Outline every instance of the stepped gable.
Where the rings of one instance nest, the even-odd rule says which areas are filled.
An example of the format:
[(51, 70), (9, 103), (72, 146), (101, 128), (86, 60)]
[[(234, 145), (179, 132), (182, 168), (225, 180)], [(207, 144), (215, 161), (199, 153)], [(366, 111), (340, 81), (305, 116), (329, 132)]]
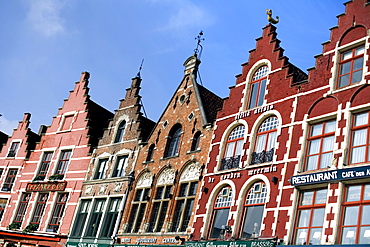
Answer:
[(0, 131), (0, 153), (4, 144), (5, 145), (9, 137), (8, 135), (3, 132)]

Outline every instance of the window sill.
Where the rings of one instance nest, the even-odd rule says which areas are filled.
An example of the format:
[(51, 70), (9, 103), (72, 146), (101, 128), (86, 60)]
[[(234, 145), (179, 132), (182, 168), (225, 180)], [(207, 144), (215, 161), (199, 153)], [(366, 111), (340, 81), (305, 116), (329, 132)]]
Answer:
[(189, 151), (186, 153), (187, 155), (196, 153), (201, 152), (201, 149), (196, 149), (198, 150), (190, 151)]
[(174, 156), (164, 157), (159, 160), (166, 160), (175, 158), (179, 157), (179, 154), (178, 154)]
[(146, 161), (142, 163), (144, 165), (154, 163), (154, 160), (149, 160), (151, 161)]

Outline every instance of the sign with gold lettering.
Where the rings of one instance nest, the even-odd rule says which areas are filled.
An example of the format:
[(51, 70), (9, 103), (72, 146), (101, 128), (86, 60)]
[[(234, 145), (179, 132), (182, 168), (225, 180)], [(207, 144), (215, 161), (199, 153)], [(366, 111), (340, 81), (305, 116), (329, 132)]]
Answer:
[(67, 183), (68, 182), (39, 182), (35, 183), (28, 183), (26, 187), (26, 191), (64, 191), (66, 187)]

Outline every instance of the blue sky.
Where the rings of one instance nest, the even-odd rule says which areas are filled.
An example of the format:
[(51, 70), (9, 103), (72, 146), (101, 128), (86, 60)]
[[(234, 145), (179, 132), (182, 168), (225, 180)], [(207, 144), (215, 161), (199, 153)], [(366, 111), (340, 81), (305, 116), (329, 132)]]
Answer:
[(201, 29), (204, 33), (203, 50), (201, 59), (200, 72), (203, 85), (221, 97), (228, 97), (229, 87), (235, 84), (235, 76), (241, 72), (241, 64), (248, 60), (249, 50), (255, 48), (255, 39), (261, 36), (263, 27), (267, 24), (266, 8), (273, 9), (273, 17), (280, 16), (280, 22), (276, 25), (278, 36), (285, 51), (291, 62), (303, 70), (315, 66), (314, 56), (322, 52), (321, 44), (329, 39), (329, 29), (337, 24), (336, 16), (344, 12), (343, 0), (266, 0), (262, 1), (240, 0), (229, 1), (201, 0), (54, 0), (0, 0), (0, 109), (0, 130), (10, 135), (26, 111), (32, 114), (31, 123), (32, 130), (37, 132), (41, 124), (50, 125), (52, 118), (80, 77), (81, 72), (87, 71), (91, 74), (89, 87), (92, 100), (113, 112), (118, 106), (131, 82), (131, 78), (137, 74), (142, 58), (144, 62), (141, 74), (143, 79), (141, 92), (146, 113), (152, 120), (157, 121), (183, 76), (183, 62), (193, 53), (196, 46), (195, 38)]

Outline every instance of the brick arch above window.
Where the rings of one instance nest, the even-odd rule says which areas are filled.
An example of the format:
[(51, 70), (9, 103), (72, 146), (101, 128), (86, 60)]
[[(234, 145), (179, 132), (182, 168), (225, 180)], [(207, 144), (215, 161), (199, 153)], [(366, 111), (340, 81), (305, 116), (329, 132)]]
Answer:
[(351, 107), (358, 106), (363, 104), (368, 103), (368, 98), (370, 94), (370, 86), (368, 85), (364, 85), (364, 86), (360, 88), (355, 92), (351, 98)]
[(366, 29), (365, 27), (359, 25), (354, 27), (353, 27), (346, 31), (341, 38), (340, 43), (339, 45), (342, 46), (346, 44), (348, 44), (354, 41), (367, 36)]
[(309, 117), (311, 118), (329, 113), (336, 112), (339, 103), (337, 98), (333, 97), (330, 96), (330, 97), (323, 98), (318, 100), (309, 108), (308, 113)]

